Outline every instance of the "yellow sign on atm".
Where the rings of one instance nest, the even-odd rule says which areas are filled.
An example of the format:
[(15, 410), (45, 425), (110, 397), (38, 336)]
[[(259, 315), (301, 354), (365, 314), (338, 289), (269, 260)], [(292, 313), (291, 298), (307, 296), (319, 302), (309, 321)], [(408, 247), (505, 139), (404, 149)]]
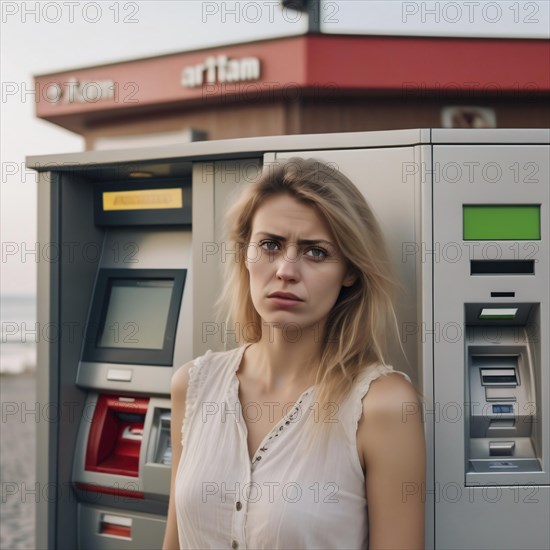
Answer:
[(150, 189), (126, 191), (111, 191), (103, 192), (103, 211), (134, 210), (171, 209), (182, 208), (183, 204), (182, 188), (166, 188), (164, 189)]

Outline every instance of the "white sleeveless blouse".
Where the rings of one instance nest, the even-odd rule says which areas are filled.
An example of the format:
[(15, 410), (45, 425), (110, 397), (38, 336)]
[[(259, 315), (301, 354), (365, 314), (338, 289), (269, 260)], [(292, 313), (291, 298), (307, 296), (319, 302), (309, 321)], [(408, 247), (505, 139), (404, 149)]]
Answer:
[[(182, 431), (182, 456), (178, 466), (175, 484), (175, 500), (180, 549), (187, 549), (366, 549), (368, 545), (368, 526), (365, 478), (360, 464), (356, 440), (357, 426), (362, 413), (362, 400), (373, 380), (394, 370), (390, 367), (380, 365), (368, 367), (357, 381), (350, 395), (338, 408), (336, 428), (332, 431), (329, 448), (314, 445), (304, 454), (304, 425), (310, 410), (314, 410), (315, 385), (302, 393), (297, 402), (286, 407), (287, 413), (266, 436), (250, 462), (247, 441), (247, 428), (238, 396), (239, 382), (236, 373), (247, 345), (229, 351), (217, 352), (208, 351), (196, 359), (190, 369), (184, 421)], [(244, 413), (252, 420), (256, 413), (248, 406)]]

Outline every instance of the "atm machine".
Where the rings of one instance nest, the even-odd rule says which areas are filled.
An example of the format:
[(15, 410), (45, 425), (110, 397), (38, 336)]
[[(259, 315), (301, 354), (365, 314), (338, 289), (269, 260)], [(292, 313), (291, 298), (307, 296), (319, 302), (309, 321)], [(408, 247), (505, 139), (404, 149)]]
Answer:
[(40, 341), (38, 352), (38, 401), (59, 404), (58, 422), (38, 425), (38, 482), (52, 490), (37, 505), (37, 548), (156, 549), (162, 545), (169, 491), (171, 448), (169, 384), (177, 367), (206, 351), (228, 349), (244, 342), (238, 328), (216, 324), (213, 307), (221, 285), (223, 263), (234, 258), (223, 240), (222, 215), (241, 188), (255, 179), (266, 165), (294, 156), (316, 157), (342, 170), (365, 194), (385, 232), (401, 288), (397, 308), (401, 342), (391, 359), (395, 367), (408, 373), (421, 391), (427, 451), (426, 487), (405, 487), (403, 498), (415, 490), (426, 495), (426, 548), (517, 549), (549, 548), (550, 481), (549, 230), (550, 178), (550, 132), (546, 130), (414, 130), (272, 137), (191, 143), (167, 147), (117, 151), (100, 151), (28, 158), (27, 165), (39, 171), (39, 241), (56, 244), (60, 261), (39, 263), (38, 320), (59, 327), (58, 338)]
[[(547, 141), (503, 141), (497, 139), (482, 146), (471, 144), (433, 144), (433, 165), (448, 166), (448, 176), (433, 184), (433, 221), (434, 243), (448, 252), (434, 262), (434, 327), (442, 330), (442, 336), (434, 342), (434, 431), (436, 516), (436, 540), (439, 548), (465, 548), (549, 548), (550, 476), (550, 347), (550, 295), (549, 245), (550, 151)], [(446, 336), (444, 330), (457, 322), (462, 334), (451, 331)], [(521, 134), (503, 130), (495, 136)], [(472, 168), (458, 172), (456, 166)]]
[(78, 502), (78, 547), (83, 548), (127, 548), (129, 541), (138, 541), (141, 547), (157, 548), (165, 528), (166, 498), (169, 493), (171, 457), (170, 424), (170, 402), (166, 395), (174, 365), (180, 365), (191, 352), (190, 334), (185, 330), (190, 316), (190, 292), (184, 292), (191, 259), (191, 186), (188, 176), (175, 181), (121, 182), (94, 185), (94, 224), (102, 233), (101, 253), (97, 265), (75, 384), (87, 392), (73, 457), (72, 483)]

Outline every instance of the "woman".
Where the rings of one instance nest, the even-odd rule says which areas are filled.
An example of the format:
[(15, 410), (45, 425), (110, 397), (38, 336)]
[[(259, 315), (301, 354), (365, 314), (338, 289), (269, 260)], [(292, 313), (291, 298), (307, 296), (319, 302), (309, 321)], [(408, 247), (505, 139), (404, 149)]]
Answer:
[(164, 548), (364, 548), (421, 549), (424, 543), (424, 443), (420, 410), (414, 388), (404, 373), (395, 373), (384, 361), (385, 340), (399, 346), (398, 336), (387, 338), (396, 323), (390, 296), (392, 288), (389, 264), (378, 224), (359, 190), (339, 171), (319, 161), (294, 158), (275, 166), (267, 165), (258, 181), (247, 187), (227, 216), (229, 250), (236, 250), (235, 261), (226, 261), (226, 283), (219, 303), (243, 345), (227, 352), (209, 352), (175, 372), (172, 385), (172, 425), (173, 459), (172, 486)]

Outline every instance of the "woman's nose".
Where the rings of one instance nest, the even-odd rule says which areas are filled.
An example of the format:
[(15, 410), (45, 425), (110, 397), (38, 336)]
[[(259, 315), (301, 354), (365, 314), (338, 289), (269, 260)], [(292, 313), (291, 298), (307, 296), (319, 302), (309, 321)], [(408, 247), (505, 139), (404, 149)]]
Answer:
[(287, 247), (280, 256), (277, 261), (277, 269), (276, 273), (278, 277), (287, 280), (294, 280), (299, 279), (300, 267), (300, 260), (299, 253), (295, 247)]

